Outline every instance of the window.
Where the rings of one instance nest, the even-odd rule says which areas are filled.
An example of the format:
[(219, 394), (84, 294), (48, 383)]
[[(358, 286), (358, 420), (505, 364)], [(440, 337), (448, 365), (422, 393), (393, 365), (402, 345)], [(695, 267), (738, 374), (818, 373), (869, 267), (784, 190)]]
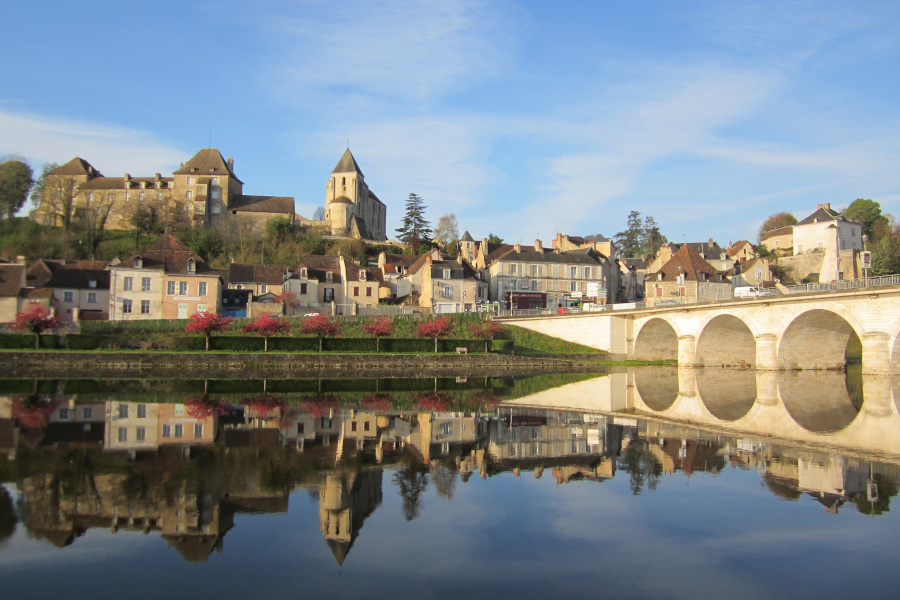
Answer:
[(126, 442), (127, 440), (127, 428), (121, 427), (119, 428), (118, 429), (118, 441), (121, 442)]
[(201, 423), (197, 423), (195, 424), (194, 425), (194, 439), (198, 439), (203, 437), (203, 424)]
[(188, 282), (184, 281), (180, 282), (179, 283), (179, 295), (184, 296), (188, 295)]
[(213, 215), (219, 215), (221, 211), (221, 207), (218, 205), (213, 205), (211, 211)]
[(354, 286), (353, 289), (353, 295), (354, 297), (358, 297), (359, 295), (359, 290), (360, 290), (359, 286)]
[(531, 265), (530, 268), (530, 273), (532, 277), (538, 277), (539, 275), (539, 266), (537, 265)]
[(187, 190), (185, 194), (185, 196), (187, 200), (191, 200), (193, 197), (193, 191), (189, 190)]
[(144, 201), (145, 199), (145, 194), (144, 192), (140, 192), (139, 195), (139, 199), (140, 201)]
[(200, 314), (206, 313), (208, 310), (208, 308), (206, 304), (198, 304), (197, 307), (196, 312)]
[(574, 279), (577, 278), (577, 267), (570, 267), (570, 278)]
[(372, 295), (372, 289), (371, 287), (367, 287), (366, 290), (366, 295), (367, 297), (371, 297)]
[(304, 295), (308, 293), (308, 284), (304, 283), (300, 283), (300, 295)]
[(297, 433), (300, 434), (304, 434), (305, 430), (305, 423), (298, 423), (297, 426)]
[(96, 288), (97, 286), (97, 280), (89, 280), (88, 284), (89, 286), (89, 288)]
[(584, 278), (587, 279), (591, 279), (592, 277), (592, 268), (590, 267), (585, 267), (584, 270)]
[(123, 299), (122, 309), (122, 313), (127, 314), (133, 313), (132, 312), (132, 300), (128, 299)]
[(187, 179), (187, 185), (194, 185), (194, 177), (192, 176), (188, 176)]
[(210, 193), (210, 198), (213, 200), (218, 200), (220, 196), (220, 190), (216, 189), (212, 189)]
[(211, 177), (210, 180), (210, 185), (215, 186), (219, 186), (218, 177)]
[(137, 409), (137, 414), (138, 418), (146, 418), (147, 414), (147, 408), (145, 404), (138, 404)]
[(133, 288), (133, 278), (131, 277), (125, 277), (123, 283), (123, 287), (124, 291), (131, 291)]
[(150, 312), (150, 301), (148, 300), (142, 300), (141, 303), (141, 314), (149, 314)]
[(162, 201), (163, 197), (162, 199), (163, 195), (162, 192), (157, 192), (157, 201)]
[(267, 285), (263, 284), (261, 286), (261, 293), (263, 294), (267, 293)]
[(74, 301), (74, 292), (70, 291), (65, 291), (63, 295), (64, 295), (64, 302), (69, 303), (75, 302)]
[(138, 427), (136, 430), (136, 437), (137, 441), (145, 441), (146, 437), (146, 431), (145, 427)]
[(125, 192), (125, 200), (127, 203), (130, 199), (130, 192)]
[(179, 424), (181, 423), (175, 425), (174, 430), (174, 437), (179, 438), (183, 437), (183, 424)]
[(330, 272), (326, 272), (326, 282), (330, 283), (331, 282), (333, 281), (333, 273), (329, 271)]
[(450, 279), (451, 277), (451, 270), (449, 269), (443, 269), (443, 279)]
[(531, 283), (531, 291), (539, 291), (540, 289), (540, 281), (536, 280), (532, 280)]
[(60, 408), (58, 413), (60, 419), (68, 419), (69, 417), (69, 409), (67, 408)]
[(88, 292), (87, 295), (87, 303), (92, 304), (96, 304), (98, 299), (97, 292)]
[(118, 406), (118, 412), (119, 418), (123, 419), (128, 418), (129, 411), (128, 409), (128, 405), (122, 404)]
[(571, 282), (570, 283), (570, 292), (574, 292), (578, 291), (578, 282), (574, 281), (573, 281)]
[(324, 288), (323, 299), (325, 302), (329, 302), (334, 301), (334, 289), (332, 288)]
[(351, 432), (356, 432), (357, 430), (357, 423), (358, 422), (354, 421), (352, 422), (351, 423)]
[(370, 423), (371, 422), (368, 421), (364, 422), (364, 431), (370, 431)]
[(83, 409), (82, 410), (82, 419), (92, 419), (93, 417), (93, 409), (91, 408), (85, 408)]
[(193, 259), (189, 259), (187, 263), (187, 272), (190, 273), (195, 273), (196, 271), (196, 263)]
[(164, 424), (162, 428), (162, 437), (167, 438), (171, 437), (171, 426), (168, 424)]
[(199, 296), (203, 296), (207, 295), (207, 282), (200, 282), (198, 288), (198, 294)]
[(145, 292), (149, 292), (151, 289), (151, 278), (147, 277), (143, 277), (142, 279), (142, 283), (141, 290)]
[(167, 294), (170, 295), (175, 295), (176, 291), (176, 282), (172, 281), (168, 281), (170, 282), (167, 282)]
[(114, 196), (114, 194), (112, 193), (108, 193), (107, 195), (107, 199), (109, 203), (113, 202)]

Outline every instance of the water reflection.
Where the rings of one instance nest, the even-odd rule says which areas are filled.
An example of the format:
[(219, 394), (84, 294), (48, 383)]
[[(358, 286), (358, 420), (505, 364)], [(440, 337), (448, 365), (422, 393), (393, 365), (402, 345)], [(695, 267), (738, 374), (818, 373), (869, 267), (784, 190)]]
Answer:
[[(0, 543), (21, 526), (33, 537), (64, 548), (92, 529), (157, 533), (187, 561), (202, 561), (225, 548), (224, 540), (239, 514), (286, 513), (292, 491), (305, 488), (318, 502), (320, 532), (338, 564), (343, 564), (368, 518), (382, 505), (384, 493), (399, 494), (403, 520), (413, 521), (422, 514), (426, 490), (432, 485), (440, 498), (453, 499), (457, 484), (476, 476), (484, 480), (504, 473), (541, 478), (547, 473), (559, 484), (608, 481), (622, 471), (633, 494), (652, 493), (664, 476), (720, 472), (727, 467), (757, 471), (762, 486), (786, 501), (811, 495), (831, 513), (851, 502), (862, 513), (880, 515), (889, 509), (900, 471), (895, 463), (853, 457), (864, 451), (884, 452), (884, 443), (858, 444), (850, 454), (810, 446), (824, 431), (830, 447), (892, 430), (896, 439), (897, 415), (890, 398), (875, 398), (871, 389), (890, 394), (891, 383), (871, 384), (861, 411), (851, 400), (842, 376), (718, 371), (637, 370), (594, 379), (527, 381), (521, 385), (505, 380), (428, 382), (431, 389), (387, 392), (366, 389), (290, 396), (267, 392), (229, 397), (207, 393), (179, 397), (177, 402), (137, 402), (126, 396), (100, 401), (95, 392), (66, 394), (63, 386), (35, 386), (54, 391), (0, 398), (0, 446), (7, 458), (3, 479), (20, 493), (16, 507), (8, 490), (0, 489)], [(621, 407), (613, 388), (631, 381), (637, 393)], [(558, 405), (546, 406), (548, 390)], [(339, 385), (319, 382), (317, 390)], [(740, 432), (724, 429), (737, 423)]]

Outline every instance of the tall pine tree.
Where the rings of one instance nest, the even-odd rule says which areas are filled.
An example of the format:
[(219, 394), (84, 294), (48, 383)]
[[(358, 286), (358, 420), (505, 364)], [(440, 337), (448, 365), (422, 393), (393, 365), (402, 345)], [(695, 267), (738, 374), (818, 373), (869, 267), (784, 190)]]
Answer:
[(407, 244), (409, 239), (415, 237), (421, 242), (427, 243), (431, 241), (432, 232), (430, 227), (430, 223), (424, 217), (424, 212), (426, 208), (422, 198), (418, 196), (414, 193), (410, 193), (406, 203), (406, 211), (401, 223), (401, 227), (396, 230), (399, 240)]

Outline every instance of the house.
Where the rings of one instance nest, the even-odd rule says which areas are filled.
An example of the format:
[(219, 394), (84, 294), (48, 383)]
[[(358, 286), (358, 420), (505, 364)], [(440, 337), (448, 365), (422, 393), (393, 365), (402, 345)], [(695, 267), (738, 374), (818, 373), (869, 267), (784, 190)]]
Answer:
[(250, 290), (254, 296), (260, 296), (264, 294), (271, 293), (277, 296), (282, 293), (285, 280), (289, 278), (291, 274), (290, 268), (285, 265), (251, 265), (236, 263), (230, 263), (229, 268), (227, 289), (240, 290)]
[(110, 297), (109, 310), (110, 320), (185, 319), (195, 313), (219, 311), (222, 282), (219, 273), (211, 268), (192, 250), (167, 233), (148, 246), (138, 254), (110, 267)]
[(862, 237), (862, 225), (849, 220), (839, 213), (831, 209), (830, 203), (819, 204), (816, 211), (793, 226), (793, 236), (794, 256), (815, 250), (824, 251), (828, 247), (834, 248), (836, 244), (840, 250), (852, 249), (861, 250), (863, 246)]
[(378, 258), (378, 267), (381, 271), (384, 280), (389, 286), (388, 290), (384, 295), (385, 298), (390, 298), (394, 299), (407, 297), (413, 290), (410, 280), (404, 276), (412, 265), (420, 258), (414, 255), (388, 254), (381, 252)]
[[(727, 253), (712, 237), (706, 242), (695, 242), (687, 243), (700, 257), (710, 263), (711, 266), (720, 271), (728, 271), (733, 267), (734, 261)], [(648, 266), (649, 272), (654, 273), (659, 271), (680, 249), (685, 244), (674, 243), (670, 243), (662, 246), (658, 255)]]
[(618, 267), (613, 267), (611, 261), (590, 248), (566, 251), (544, 249), (540, 240), (536, 240), (533, 247), (526, 247), (516, 244), (507, 249), (499, 248), (485, 257), (487, 278), (489, 282), (489, 296), (492, 301), (505, 302), (509, 308), (554, 308), (573, 301), (607, 303), (612, 300), (609, 285), (618, 286)]
[(718, 300), (728, 300), (732, 298), (732, 285), (720, 270), (715, 268), (698, 253), (691, 244), (682, 244), (669, 261), (659, 269), (650, 273), (645, 282), (645, 299), (649, 307), (671, 303), (699, 302)]
[(760, 258), (734, 264), (735, 274), (733, 278), (733, 283), (734, 287), (739, 287), (743, 285), (750, 286), (774, 287), (774, 278), (770, 266), (770, 262), (768, 258)]
[(85, 320), (107, 320), (109, 316), (108, 311), (110, 304), (110, 271), (104, 269), (100, 270), (63, 267), (55, 270), (43, 287), (52, 290), (53, 298), (52, 303), (56, 316), (65, 322)]
[(610, 258), (614, 256), (615, 252), (612, 240), (600, 234), (596, 234), (584, 237), (571, 236), (558, 233), (552, 243), (552, 247), (561, 251), (573, 250), (587, 248), (592, 248), (601, 255)]
[(436, 250), (420, 257), (409, 269), (403, 278), (409, 281), (413, 290), (419, 292), (419, 306), (431, 308), (433, 313), (448, 313), (471, 312), (477, 310), (477, 305), (488, 302), (488, 287), (481, 275), (476, 271), (459, 255), (456, 260), (442, 260), (438, 251)]
[(0, 264), (0, 322), (8, 323), (15, 322), (17, 313), (20, 309), (19, 302), (20, 292), (26, 287), (26, 268), (24, 264)]
[(121, 177), (106, 177), (84, 159), (76, 157), (48, 174), (45, 194), (40, 205), (31, 214), (32, 219), (42, 224), (58, 225), (66, 218), (82, 217), (105, 218), (105, 227), (112, 229), (133, 229), (143, 227), (146, 220), (159, 220), (168, 224), (214, 225), (227, 220), (251, 230), (274, 216), (281, 216), (293, 222), (295, 215), (293, 198), (269, 196), (243, 196), (243, 182), (235, 175), (233, 158), (225, 160), (217, 149), (207, 148), (202, 150), (167, 177), (157, 173), (152, 176), (136, 176), (126, 173)]
[(756, 255), (756, 250), (750, 242), (746, 240), (739, 240), (739, 241), (729, 245), (726, 251), (727, 255), (736, 263), (741, 263), (755, 259)]
[(332, 235), (340, 237), (352, 237), (358, 239), (386, 240), (386, 207), (369, 188), (362, 172), (348, 147), (331, 174), (326, 186), (325, 220)]
[(787, 226), (767, 232), (760, 241), (760, 245), (765, 247), (769, 251), (773, 253), (777, 256), (793, 255), (794, 238), (793, 237), (793, 226)]
[(621, 258), (617, 259), (620, 273), (620, 292), (617, 301), (628, 302), (643, 299), (644, 295), (644, 286), (648, 264), (644, 259), (637, 257), (632, 258)]
[(380, 270), (361, 266), (341, 256), (309, 255), (301, 259), (293, 274), (284, 284), (285, 290), (294, 293), (300, 305), (317, 308), (323, 304), (334, 304), (335, 314), (357, 314), (359, 307), (373, 307), (377, 305), (383, 280)]

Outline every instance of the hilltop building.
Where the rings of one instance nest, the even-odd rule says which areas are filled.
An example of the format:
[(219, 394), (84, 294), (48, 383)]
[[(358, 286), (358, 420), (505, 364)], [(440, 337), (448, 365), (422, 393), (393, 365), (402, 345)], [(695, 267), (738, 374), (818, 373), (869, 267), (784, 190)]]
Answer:
[(369, 188), (360, 169), (348, 147), (332, 172), (326, 186), (325, 221), (332, 235), (340, 237), (351, 237), (359, 239), (369, 239), (381, 241), (386, 239), (386, 207)]

